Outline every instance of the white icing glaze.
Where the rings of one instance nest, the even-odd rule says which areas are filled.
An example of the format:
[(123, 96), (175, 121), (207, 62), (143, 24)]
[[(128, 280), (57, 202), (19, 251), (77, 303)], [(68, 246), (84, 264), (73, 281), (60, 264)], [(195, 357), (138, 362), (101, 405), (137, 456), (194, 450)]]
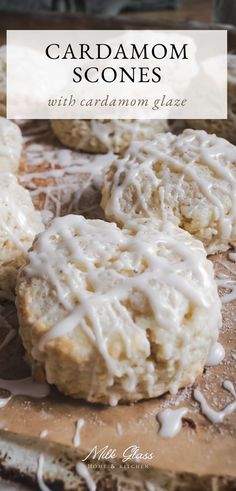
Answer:
[(123, 433), (123, 428), (121, 424), (122, 423), (118, 423), (117, 422), (116, 427), (117, 434), (121, 436)]
[(156, 129), (156, 133), (166, 131), (168, 127), (166, 120), (155, 121), (149, 120), (137, 120), (139, 119), (131, 120), (125, 120), (119, 119), (117, 120), (112, 120), (104, 122), (100, 120), (90, 120), (91, 128), (91, 134), (98, 138), (98, 140), (106, 145), (110, 150), (112, 147), (112, 142), (119, 144), (123, 139), (123, 133), (130, 134), (132, 140), (136, 140), (141, 132), (143, 140), (148, 140), (153, 137), (154, 134), (153, 125)]
[(20, 156), (22, 149), (22, 144), (23, 142), (21, 133), (19, 128), (16, 124), (11, 121), (4, 118), (0, 117), (0, 172), (16, 172), (19, 164)]
[(0, 323), (1, 329), (7, 328), (8, 332), (3, 340), (0, 344), (0, 351), (8, 345), (16, 335), (16, 331), (10, 324), (7, 320), (4, 314), (4, 309), (1, 304), (0, 307)]
[(35, 398), (43, 398), (47, 396), (50, 392), (50, 388), (48, 384), (44, 383), (37, 383), (33, 381), (32, 377), (28, 377), (23, 379), (13, 380), (0, 379), (0, 388), (10, 392), (10, 396), (5, 398), (0, 398), (0, 408), (6, 406), (11, 399), (15, 396), (27, 396)]
[(202, 414), (212, 423), (222, 423), (224, 420), (224, 418), (236, 410), (236, 394), (234, 386), (232, 382), (227, 380), (223, 384), (224, 388), (231, 393), (235, 400), (227, 405), (223, 410), (217, 411), (210, 407), (208, 403), (203, 395), (198, 388), (194, 389), (194, 398), (200, 405)]
[(156, 484), (153, 484), (153, 483), (149, 481), (145, 481), (144, 484), (145, 490), (148, 491), (164, 491), (163, 488)]
[[(54, 219), (46, 231), (39, 236), (32, 252), (28, 254), (29, 262), (25, 269), (27, 275), (45, 278), (57, 292), (58, 299), (67, 312), (65, 317), (42, 336), (39, 345), (39, 350), (44, 351), (48, 342), (58, 337), (69, 335), (79, 324), (92, 344), (95, 344), (106, 364), (108, 371), (108, 386), (112, 385), (114, 376), (121, 378), (124, 374), (123, 386), (126, 391), (134, 391), (137, 384), (137, 374), (126, 363), (122, 363), (113, 356), (109, 347), (109, 338), (111, 331), (105, 332), (100, 315), (100, 306), (103, 305), (112, 323), (112, 333), (121, 339), (128, 360), (133, 352), (132, 342), (134, 330), (136, 347), (148, 358), (150, 351), (149, 343), (144, 329), (133, 321), (121, 302), (127, 298), (130, 291), (136, 290), (144, 293), (152, 309), (156, 324), (164, 329), (181, 331), (181, 321), (177, 313), (173, 315), (168, 297), (159, 298), (154, 282), (158, 281), (179, 292), (194, 306), (209, 310), (208, 331), (213, 339), (217, 340), (220, 317), (220, 305), (213, 279), (205, 264), (205, 253), (199, 242), (189, 245), (190, 236), (179, 230), (186, 240), (173, 239), (173, 225), (168, 223), (161, 224), (162, 229), (155, 233), (155, 222), (148, 222), (150, 228), (146, 229), (146, 220), (130, 224), (131, 230), (121, 230), (113, 224), (95, 220), (86, 220), (80, 216), (71, 215), (61, 218)], [(147, 382), (151, 387), (156, 376), (153, 361), (144, 361)], [(157, 245), (176, 255), (175, 268), (164, 255), (158, 256), (156, 249)], [(77, 276), (70, 265), (78, 263), (85, 273), (90, 286), (87, 290), (83, 277)], [(144, 261), (146, 265), (145, 270), (138, 274), (127, 275), (122, 273), (123, 270), (138, 271)], [(119, 399), (119, 394), (110, 392), (110, 405), (116, 405)], [(146, 241), (148, 232), (156, 234), (148, 246)], [(192, 283), (192, 274), (197, 279)], [(87, 248), (81, 246), (84, 240)], [(188, 360), (183, 359), (181, 363), (185, 364)], [(53, 236), (59, 240), (52, 240)], [(112, 259), (112, 268), (109, 264)], [(78, 240), (79, 235), (81, 244)]]
[(230, 251), (228, 254), (228, 257), (230, 261), (235, 262), (236, 262), (236, 252), (234, 251), (235, 252)]
[(41, 436), (39, 437), (43, 439), (46, 438), (48, 435), (48, 430), (46, 429), (41, 431), (39, 436)]
[(159, 412), (157, 416), (158, 420), (159, 421), (161, 426), (160, 428), (159, 435), (164, 438), (173, 438), (181, 430), (182, 426), (182, 418), (188, 413), (189, 409), (185, 407), (180, 407), (182, 408), (174, 409), (164, 409)]
[(76, 471), (79, 476), (83, 478), (87, 486), (89, 491), (96, 491), (96, 484), (88, 470), (87, 465), (82, 462), (80, 462), (76, 464)]
[[(182, 204), (185, 193), (184, 185), (185, 180), (192, 181), (197, 185), (205, 200), (211, 204), (215, 218), (218, 221), (223, 239), (230, 240), (236, 220), (236, 173), (233, 169), (233, 165), (236, 160), (236, 148), (224, 139), (218, 138), (214, 135), (209, 135), (204, 131), (185, 130), (181, 135), (177, 136), (167, 133), (158, 135), (156, 141), (132, 143), (123, 159), (116, 161), (116, 170), (113, 180), (111, 194), (105, 206), (106, 214), (117, 219), (124, 224), (129, 217), (135, 216), (135, 206), (141, 207), (143, 217), (157, 216), (163, 219), (167, 217), (173, 219), (169, 204), (164, 202), (163, 195), (165, 188), (165, 183), (171, 182), (171, 172), (180, 177), (174, 184), (175, 190), (178, 194)], [(131, 185), (135, 189), (136, 201), (129, 211), (122, 209), (122, 199), (126, 188)], [(228, 195), (231, 202), (231, 211), (227, 214), (221, 199), (216, 191)], [(144, 193), (142, 183), (146, 179), (147, 195), (152, 197), (154, 205), (149, 203)], [(154, 206), (158, 200), (160, 205)], [(157, 176), (160, 171), (160, 177)]]
[(230, 293), (227, 293), (222, 296), (221, 299), (222, 304), (228, 303), (233, 301), (236, 300), (236, 280), (230, 278), (226, 276), (223, 276), (218, 274), (216, 278), (216, 282), (218, 286), (219, 287), (230, 290)]
[[(12, 340), (15, 336), (16, 334), (16, 330), (14, 329), (10, 329), (9, 331), (2, 342), (1, 341), (0, 347), (0, 351), (8, 345)], [(1, 315), (0, 317), (0, 323), (1, 321)]]
[(225, 355), (225, 351), (223, 346), (218, 342), (215, 342), (211, 345), (206, 362), (206, 366), (214, 366), (219, 364), (224, 359)]
[[(51, 212), (55, 216), (73, 212), (81, 213), (81, 197), (88, 188), (92, 186), (99, 187), (106, 169), (110, 166), (114, 159), (114, 154), (111, 152), (105, 155), (91, 155), (57, 147), (48, 126), (47, 122), (36, 121), (32, 129), (32, 123), (28, 130), (29, 136), (27, 136), (27, 127), (23, 129), (25, 145), (24, 152), (24, 157), (27, 163), (27, 171), (23, 173), (19, 176), (20, 183), (29, 190), (34, 203), (37, 207), (41, 198), (40, 207), (44, 213), (43, 218), (44, 223), (48, 223), (49, 216), (47, 212)], [(91, 203), (91, 208), (95, 209), (95, 204)], [(83, 213), (90, 210), (85, 209), (83, 204)], [(39, 142), (43, 140), (43, 145)]]
[(227, 380), (223, 382), (223, 387), (230, 392), (232, 396), (236, 399), (236, 393), (235, 388), (232, 382), (228, 380)]
[(80, 433), (82, 428), (85, 424), (85, 423), (84, 419), (78, 419), (76, 424), (76, 428), (75, 433), (73, 439), (73, 444), (75, 447), (79, 447), (80, 446), (81, 438)]
[[(2, 173), (1, 178), (0, 207), (2, 208), (2, 213), (0, 217), (0, 226), (5, 232), (7, 242), (11, 240), (18, 249), (25, 253), (32, 243), (36, 233), (41, 232), (44, 228), (38, 212), (34, 209), (28, 192), (18, 185), (16, 178), (13, 174), (7, 173)], [(11, 194), (16, 193), (17, 199)]]
[(39, 456), (38, 462), (38, 466), (36, 475), (37, 479), (37, 483), (39, 487), (40, 491), (51, 491), (51, 489), (45, 484), (43, 476), (44, 459), (44, 455), (41, 453)]

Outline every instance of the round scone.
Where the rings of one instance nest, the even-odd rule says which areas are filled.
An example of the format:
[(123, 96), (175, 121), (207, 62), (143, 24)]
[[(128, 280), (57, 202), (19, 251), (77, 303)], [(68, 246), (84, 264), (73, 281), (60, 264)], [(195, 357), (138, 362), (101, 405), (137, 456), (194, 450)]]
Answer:
[(13, 122), (5, 118), (0, 117), (0, 172), (7, 172), (14, 173), (17, 171), (19, 164), (22, 150), (23, 140), (20, 128)]
[(15, 289), (17, 272), (20, 266), (24, 263), (26, 254), (28, 250), (31, 246), (36, 235), (44, 229), (41, 219), (40, 213), (35, 210), (32, 203), (29, 192), (19, 185), (15, 176), (4, 172), (0, 177), (0, 291), (3, 293), (12, 293)]
[(123, 159), (119, 159), (113, 164), (106, 177), (101, 204), (108, 219), (122, 225), (131, 218), (144, 217), (156, 217), (172, 221), (189, 232), (203, 242), (208, 254), (227, 250), (231, 245), (236, 246), (236, 147), (225, 140), (198, 130), (186, 130), (178, 136), (170, 133), (158, 134), (154, 142), (133, 142)]
[(0, 49), (0, 116), (5, 116), (6, 114), (6, 46), (1, 46)]
[(91, 153), (106, 153), (110, 151), (117, 153), (122, 153), (128, 146), (133, 139), (141, 140), (145, 139), (147, 140), (155, 138), (156, 134), (160, 132), (168, 131), (168, 124), (166, 120), (95, 120), (52, 120), (51, 125), (54, 133), (62, 144), (70, 148)]
[(62, 392), (75, 398), (114, 405), (119, 401), (133, 401), (158, 396), (168, 391), (175, 393), (181, 387), (193, 382), (203, 369), (210, 346), (217, 338), (219, 325), (221, 321), (220, 304), (212, 266), (201, 243), (170, 222), (148, 219), (133, 220), (127, 228), (119, 229), (116, 224), (98, 220), (87, 220), (78, 214), (53, 219), (45, 232), (36, 239), (25, 266), (20, 271), (17, 284), (17, 305), (21, 336), (36, 379), (45, 376), (48, 382), (57, 386)]
[(209, 133), (214, 133), (218, 136), (226, 139), (230, 141), (231, 143), (236, 144), (236, 55), (230, 54), (228, 57), (228, 115), (227, 119), (215, 119), (203, 120), (205, 119), (197, 120), (198, 119), (185, 121), (189, 127), (195, 129), (201, 129), (206, 131)]

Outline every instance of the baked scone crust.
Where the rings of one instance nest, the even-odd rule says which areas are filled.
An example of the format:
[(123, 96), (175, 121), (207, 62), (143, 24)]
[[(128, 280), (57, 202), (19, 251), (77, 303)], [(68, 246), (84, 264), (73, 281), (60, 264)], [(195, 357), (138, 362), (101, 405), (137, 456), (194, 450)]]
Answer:
[(127, 402), (158, 396), (168, 391), (175, 393), (181, 387), (193, 382), (202, 371), (210, 345), (218, 336), (217, 329), (221, 321), (220, 303), (215, 282), (212, 264), (208, 261), (202, 244), (173, 224), (156, 220), (142, 219), (130, 223), (129, 228), (121, 230), (114, 224), (98, 220), (86, 220), (81, 216), (71, 215), (53, 220), (45, 232), (38, 237), (28, 257), (27, 265), (20, 271), (17, 284), (17, 305), (21, 336), (35, 377), (41, 380), (44, 373), (48, 382), (55, 385), (65, 394), (90, 401), (115, 405), (118, 401)]
[(23, 145), (23, 139), (20, 128), (12, 121), (2, 117), (0, 117), (0, 173), (3, 172), (16, 173), (18, 169)]
[(0, 47), (0, 116), (5, 116), (6, 114), (6, 47), (5, 45)]
[(144, 217), (154, 217), (172, 221), (203, 242), (208, 254), (212, 254), (227, 250), (231, 245), (236, 246), (236, 147), (225, 140), (198, 130), (186, 130), (178, 136), (170, 133), (158, 134), (154, 142), (134, 142), (123, 158), (117, 159), (107, 174), (103, 189), (101, 205), (108, 219), (122, 225), (131, 218)]
[(143, 140), (143, 139), (152, 140), (158, 132), (168, 131), (168, 124), (166, 120), (95, 120), (51, 120), (51, 125), (54, 133), (62, 144), (70, 148), (90, 153), (105, 153), (112, 151), (115, 153), (122, 153), (128, 146), (132, 139)]

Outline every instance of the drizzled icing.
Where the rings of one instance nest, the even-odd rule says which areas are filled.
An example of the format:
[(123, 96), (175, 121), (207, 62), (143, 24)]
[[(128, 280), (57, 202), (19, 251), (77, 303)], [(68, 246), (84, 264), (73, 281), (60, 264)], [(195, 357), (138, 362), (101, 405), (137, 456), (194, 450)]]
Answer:
[(16, 331), (11, 325), (6, 318), (5, 314), (5, 310), (1, 304), (0, 306), (0, 322), (1, 330), (5, 328), (6, 328), (8, 332), (7, 333), (5, 336), (5, 337), (0, 344), (0, 351), (4, 349), (12, 340), (16, 335)]
[(236, 58), (235, 54), (228, 54), (227, 60), (228, 64), (228, 78), (229, 82), (233, 84), (234, 86), (236, 83)]
[(173, 438), (181, 430), (182, 426), (182, 418), (188, 413), (189, 409), (184, 407), (176, 409), (166, 409), (162, 410), (158, 413), (157, 418), (160, 423), (161, 427), (160, 428), (159, 435), (164, 438)]
[(145, 481), (144, 483), (145, 491), (164, 491), (164, 489), (157, 484), (155, 483), (154, 485), (153, 483), (149, 481)]
[(218, 274), (216, 278), (216, 282), (218, 286), (219, 287), (228, 290), (230, 290), (230, 292), (225, 294), (221, 296), (221, 300), (222, 304), (225, 304), (233, 301), (236, 300), (236, 280), (232, 279), (227, 276)]
[(222, 362), (225, 356), (225, 351), (223, 346), (218, 342), (214, 342), (211, 346), (209, 351), (208, 354), (206, 362), (206, 366), (213, 366), (217, 365)]
[(44, 459), (44, 455), (41, 453), (39, 456), (38, 462), (38, 466), (36, 475), (37, 479), (37, 483), (39, 487), (40, 491), (51, 491), (51, 489), (45, 484), (43, 476)]
[(44, 383), (35, 383), (31, 377), (28, 377), (23, 379), (13, 380), (0, 379), (0, 390), (3, 389), (10, 393), (10, 397), (0, 398), (0, 408), (6, 406), (11, 399), (15, 396), (28, 396), (34, 398), (43, 398), (47, 396), (50, 392), (50, 388), (48, 384)]
[(118, 423), (117, 422), (116, 427), (117, 434), (121, 436), (123, 433), (123, 428), (121, 424), (122, 423)]
[(223, 410), (217, 411), (210, 407), (205, 398), (198, 388), (195, 389), (193, 394), (194, 398), (200, 405), (202, 414), (212, 423), (223, 423), (224, 418), (236, 410), (236, 394), (234, 386), (231, 381), (226, 380), (223, 384), (224, 388), (231, 393), (235, 400), (227, 405)]
[(39, 436), (41, 436), (39, 437), (43, 439), (46, 438), (48, 435), (48, 430), (46, 429), (41, 431)]
[[(39, 213), (35, 211), (28, 192), (18, 184), (15, 176), (9, 173), (5, 173), (1, 175), (0, 187), (1, 185), (0, 202), (1, 213), (0, 218), (0, 227), (1, 229), (0, 240), (3, 236), (3, 230), (5, 233), (5, 240), (7, 239), (9, 243), (8, 248), (12, 247), (14, 250), (14, 254), (16, 254), (15, 249), (16, 248), (25, 253), (32, 243), (36, 233), (41, 232), (44, 228)], [(5, 249), (3, 246), (2, 255)], [(10, 249), (7, 253), (11, 254)]]
[[(201, 237), (202, 231), (194, 229), (193, 233), (205, 242), (208, 253), (214, 253), (220, 245), (215, 241), (227, 242), (233, 238), (236, 219), (236, 173), (234, 166), (236, 159), (236, 148), (224, 139), (218, 138), (214, 135), (209, 135), (204, 131), (185, 130), (181, 135), (176, 136), (170, 133), (157, 135), (156, 141), (144, 142), (132, 142), (124, 158), (116, 161), (115, 166), (115, 172), (112, 178), (111, 187), (109, 192), (109, 176), (103, 192), (102, 204), (108, 217), (112, 218), (121, 223), (125, 223), (128, 218), (138, 216), (157, 216), (163, 219), (167, 218), (180, 223), (183, 228), (188, 225), (189, 220), (199, 219), (205, 235)], [(186, 204), (192, 200), (192, 207)], [(211, 246), (210, 241), (216, 244)], [(189, 187), (191, 182), (193, 187)]]
[[(98, 198), (93, 203), (97, 191), (101, 186), (101, 182), (106, 169), (110, 166), (114, 159), (114, 154), (111, 152), (105, 155), (94, 155), (81, 153), (60, 147), (56, 144), (47, 122), (35, 121), (33, 126), (28, 129), (26, 124), (22, 124), (25, 145), (24, 146), (24, 158), (27, 164), (21, 168), (19, 179), (21, 184), (29, 190), (33, 201), (36, 207), (44, 212), (46, 217), (45, 223), (47, 223), (47, 216), (50, 211), (54, 216), (58, 216), (73, 212), (84, 213), (93, 211), (97, 213), (98, 203)], [(86, 196), (93, 197), (87, 200)]]
[(167, 131), (168, 125), (166, 120), (135, 120), (125, 120), (119, 119), (117, 120), (108, 120), (104, 121), (100, 120), (90, 120), (91, 130), (91, 136), (94, 136), (108, 148), (106, 149), (112, 149), (112, 143), (116, 146), (120, 146), (125, 135), (130, 134), (133, 140), (139, 139), (139, 136), (142, 135), (142, 140), (148, 140), (153, 138), (155, 133)]
[(83, 427), (85, 423), (84, 419), (78, 419), (76, 425), (75, 435), (74, 435), (73, 439), (73, 443), (75, 447), (79, 447), (80, 445), (80, 434), (81, 430)]
[(16, 124), (11, 121), (4, 118), (0, 117), (0, 172), (16, 172), (18, 167), (22, 148), (23, 141), (20, 129)]
[(232, 252), (231, 250), (228, 254), (228, 257), (230, 261), (235, 262), (236, 262), (236, 252), (234, 251)]
[(76, 464), (76, 471), (79, 476), (83, 478), (86, 484), (89, 491), (96, 491), (96, 484), (91, 475), (89, 472), (88, 467), (82, 462), (80, 462)]
[[(16, 330), (11, 328), (7, 334), (4, 339), (0, 344), (0, 351), (8, 345), (12, 340), (15, 336), (16, 334)], [(1, 321), (1, 314), (0, 316), (0, 323)], [(1, 326), (2, 328), (2, 325)]]
[[(176, 391), (187, 366), (190, 374), (194, 355), (196, 364), (201, 363), (202, 355), (199, 351), (197, 339), (191, 340), (191, 322), (184, 323), (189, 311), (198, 322), (194, 329), (200, 330), (198, 336), (205, 338), (205, 350), (210, 342), (217, 339), (220, 320), (220, 303), (213, 277), (212, 265), (206, 260), (204, 248), (187, 234), (170, 223), (163, 224), (159, 221), (141, 220), (130, 223), (129, 228), (121, 230), (113, 224), (95, 220), (86, 220), (80, 216), (71, 215), (61, 218), (54, 219), (46, 231), (38, 237), (24, 272), (29, 278), (34, 276), (45, 280), (56, 293), (58, 301), (64, 310), (63, 318), (51, 326), (40, 339), (38, 347), (40, 359), (47, 348), (47, 344), (57, 338), (75, 335), (77, 344), (81, 338), (87, 349), (97, 350), (106, 365), (107, 373), (106, 383), (111, 405), (117, 404), (121, 392), (113, 390), (114, 378), (121, 378), (122, 390), (135, 393), (139, 380), (145, 380), (148, 395), (156, 394), (154, 388), (157, 378), (155, 361), (150, 355), (150, 342), (146, 326), (152, 331), (152, 342), (162, 346), (162, 357), (169, 362), (169, 358), (178, 359), (179, 370), (173, 385), (169, 385), (169, 390)], [(50, 312), (44, 312), (44, 319), (50, 318)], [(179, 340), (180, 347), (178, 352), (175, 345)], [(83, 352), (80, 345), (80, 357)], [(195, 378), (192, 373), (191, 382)]]

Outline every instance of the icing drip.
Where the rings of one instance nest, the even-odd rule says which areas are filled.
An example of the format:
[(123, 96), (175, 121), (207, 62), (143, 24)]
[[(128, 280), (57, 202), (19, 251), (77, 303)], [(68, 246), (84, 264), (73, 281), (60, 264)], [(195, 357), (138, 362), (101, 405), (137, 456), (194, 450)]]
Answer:
[[(1, 176), (0, 208), (1, 208), (0, 224), (1, 234), (1, 245), (6, 241), (10, 250), (11, 254), (16, 254), (16, 249), (19, 249), (18, 256), (21, 250), (24, 255), (25, 255), (32, 243), (36, 234), (40, 232), (44, 229), (40, 215), (34, 208), (29, 193), (24, 188), (18, 185), (16, 177), (9, 173), (3, 173)], [(8, 262), (5, 259), (4, 263)]]
[(116, 395), (115, 393), (111, 393), (109, 398), (109, 402), (110, 406), (114, 407), (117, 406), (118, 402), (119, 402), (119, 398), (118, 394)]
[(236, 394), (235, 389), (232, 383), (232, 382), (228, 381), (228, 380), (223, 383), (223, 387), (228, 391), (231, 393), (235, 400), (226, 406), (223, 410), (217, 411), (210, 407), (202, 393), (201, 393), (199, 389), (195, 388), (193, 395), (194, 395), (194, 399), (200, 404), (202, 414), (211, 422), (214, 423), (222, 423), (224, 420), (224, 418), (236, 410)]
[(157, 416), (158, 420), (160, 423), (161, 427), (159, 433), (160, 436), (164, 438), (172, 438), (178, 434), (182, 427), (182, 418), (187, 414), (189, 410), (187, 408), (183, 407), (182, 408), (174, 409), (165, 409), (160, 411)]
[(145, 491), (164, 491), (163, 488), (156, 484), (153, 484), (153, 483), (149, 481), (145, 481), (144, 483)]
[(213, 343), (209, 351), (208, 356), (206, 362), (206, 366), (213, 366), (217, 365), (222, 362), (225, 356), (225, 352), (224, 347), (218, 342), (214, 342), (216, 343)]
[[(5, 338), (0, 345), (0, 351), (8, 345), (16, 335), (16, 330), (11, 328)], [(1, 323), (1, 319), (0, 317), (0, 321)]]
[[(34, 133), (31, 125), (29, 137), (24, 136), (25, 143), (24, 156), (27, 165), (27, 169), (22, 169), (19, 178), (21, 184), (29, 190), (33, 201), (37, 209), (43, 210), (43, 219), (44, 223), (48, 223), (49, 218), (49, 211), (54, 216), (58, 216), (73, 212), (77, 213), (90, 211), (81, 201), (81, 197), (86, 193), (90, 187), (94, 188), (99, 188), (103, 175), (114, 159), (114, 154), (111, 152), (105, 155), (94, 155), (81, 153), (55, 146), (55, 141), (50, 130), (46, 122), (34, 122)], [(91, 199), (87, 207), (91, 206), (91, 210), (98, 208), (98, 203), (91, 203)], [(37, 139), (47, 142), (43, 144), (37, 143)], [(24, 128), (24, 135), (28, 132)]]
[(48, 430), (44, 429), (46, 430), (43, 430), (41, 431), (39, 436), (41, 436), (39, 437), (43, 439), (46, 438), (48, 435)]
[(39, 487), (40, 491), (51, 491), (51, 490), (45, 483), (43, 477), (44, 458), (43, 454), (42, 453), (41, 455), (40, 453), (38, 461), (38, 466), (36, 475), (37, 479), (37, 483)]
[(81, 430), (85, 423), (84, 419), (78, 419), (77, 423), (76, 424), (76, 429), (75, 434), (73, 438), (73, 444), (75, 447), (79, 447), (80, 445), (81, 440), (80, 435)]
[(0, 408), (6, 406), (11, 399), (15, 396), (27, 396), (35, 398), (43, 398), (47, 396), (50, 392), (50, 388), (48, 384), (44, 383), (38, 383), (34, 382), (32, 378), (28, 377), (29, 378), (14, 380), (10, 380), (0, 379), (0, 388), (10, 392), (11, 396), (4, 398), (0, 398)]
[(76, 471), (79, 476), (83, 478), (87, 486), (89, 491), (96, 491), (96, 484), (89, 472), (87, 466), (82, 462), (80, 462), (76, 464)]
[[(189, 243), (192, 239), (184, 232), (177, 229), (171, 224), (160, 224), (161, 229), (155, 230), (158, 222), (149, 222), (149, 229), (145, 221), (130, 223), (130, 229), (121, 230), (113, 224), (95, 220), (87, 220), (79, 216), (71, 215), (66, 217), (54, 219), (47, 230), (39, 236), (32, 252), (28, 254), (29, 262), (25, 269), (26, 274), (47, 280), (57, 293), (58, 300), (66, 312), (65, 317), (47, 331), (40, 339), (39, 348), (43, 352), (48, 342), (58, 337), (70, 335), (79, 326), (90, 342), (99, 352), (106, 364), (108, 371), (109, 385), (113, 385), (113, 377), (125, 377), (122, 382), (125, 391), (135, 391), (138, 374), (128, 366), (126, 360), (136, 358), (139, 352), (144, 360), (144, 366), (139, 368), (147, 373), (147, 382), (151, 387), (156, 376), (153, 362), (148, 360), (150, 348), (146, 330), (135, 321), (123, 304), (133, 292), (139, 292), (147, 298), (156, 323), (162, 330), (182, 331), (182, 319), (177, 312), (174, 314), (168, 298), (157, 295), (156, 284), (164, 285), (177, 292), (192, 307), (209, 312), (208, 329), (212, 339), (217, 339), (220, 316), (220, 305), (213, 279), (210, 263), (205, 263), (205, 253), (199, 242)], [(120, 342), (126, 358), (123, 363), (113, 352), (117, 347), (110, 338), (111, 335)], [(101, 304), (104, 313), (112, 324), (112, 330), (106, 331), (101, 315)], [(116, 405), (120, 397), (113, 391), (110, 395), (110, 405)], [(173, 237), (173, 228), (181, 233), (181, 237)], [(182, 363), (188, 363), (188, 355), (183, 355)], [(169, 259), (175, 256), (175, 268)], [(158, 248), (163, 251), (160, 256), (156, 253)], [(164, 250), (169, 251), (165, 258)]]
[(138, 135), (142, 133), (142, 140), (149, 140), (154, 134), (153, 125), (156, 129), (156, 133), (168, 130), (167, 122), (163, 120), (153, 122), (152, 120), (141, 120), (137, 119), (133, 120), (124, 120), (120, 119), (113, 121), (115, 120), (106, 121), (105, 123), (100, 120), (90, 120), (91, 127), (91, 131), (94, 136), (107, 147), (111, 149), (113, 140), (117, 146), (121, 142), (124, 137), (124, 134), (131, 134), (131, 140), (135, 140), (138, 139)]

